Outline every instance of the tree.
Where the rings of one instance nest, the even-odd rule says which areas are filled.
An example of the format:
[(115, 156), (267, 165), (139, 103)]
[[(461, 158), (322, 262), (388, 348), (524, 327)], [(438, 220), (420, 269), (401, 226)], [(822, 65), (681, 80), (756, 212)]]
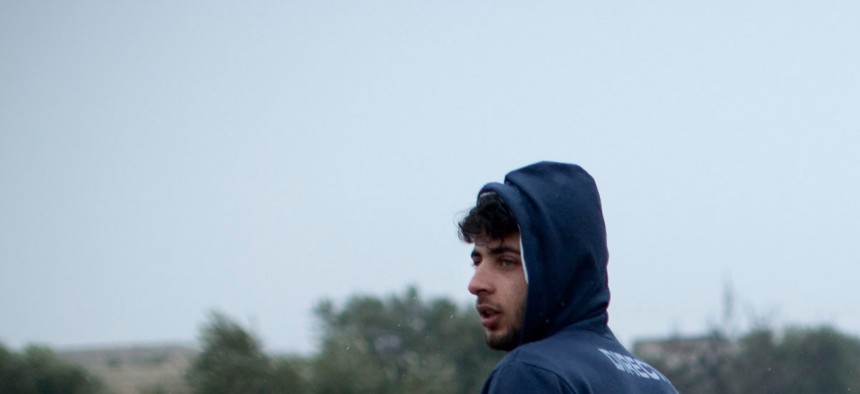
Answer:
[(760, 330), (750, 333), (741, 340), (741, 351), (735, 359), (737, 376), (735, 392), (740, 393), (754, 392), (791, 394), (796, 393), (841, 393), (860, 389), (860, 339), (843, 334), (831, 327), (825, 326), (814, 328), (788, 328), (779, 336), (775, 335), (772, 330)]
[(471, 393), (479, 391), (484, 378), (501, 355), (487, 349), (473, 311), (462, 310), (448, 300), (440, 299), (424, 302), (415, 288), (410, 288), (401, 296), (392, 296), (385, 300), (372, 297), (354, 296), (340, 310), (327, 300), (319, 304), (316, 311), (322, 330), (321, 350), (314, 363), (313, 371), (315, 392), (322, 394), (347, 393)]
[(777, 393), (783, 394), (820, 393), (839, 393), (860, 390), (860, 339), (840, 333), (832, 327), (802, 328), (795, 327), (779, 331), (766, 326), (759, 326), (734, 341), (715, 333), (709, 337), (693, 339), (678, 338), (661, 342), (661, 352), (647, 352), (647, 346), (640, 344), (635, 349), (648, 362), (663, 372), (681, 392), (712, 394)]
[(208, 324), (204, 329), (202, 334), (203, 350), (194, 361), (188, 375), (188, 380), (195, 393), (219, 394), (258, 393), (306, 393), (305, 382), (295, 370), (290, 359), (272, 359), (264, 353), (258, 340), (239, 325), (222, 314), (213, 313)]
[(28, 346), (22, 354), (13, 353), (0, 344), (0, 393), (33, 394), (51, 394), (58, 393), (83, 394), (100, 393), (104, 392), (103, 384), (81, 367), (69, 364), (61, 360), (48, 348), (37, 346)]

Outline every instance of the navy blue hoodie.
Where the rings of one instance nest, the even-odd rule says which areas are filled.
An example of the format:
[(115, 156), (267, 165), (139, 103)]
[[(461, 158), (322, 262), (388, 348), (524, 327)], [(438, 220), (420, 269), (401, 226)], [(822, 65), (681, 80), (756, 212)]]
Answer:
[(482, 393), (678, 393), (663, 375), (628, 352), (616, 339), (607, 325), (607, 309), (610, 297), (607, 274), (608, 250), (600, 199), (594, 179), (579, 166), (552, 162), (541, 162), (510, 172), (503, 183), (491, 183), (484, 186), (479, 194), (494, 192), (504, 201), (519, 225), (528, 291), (524, 323), (519, 345), (501, 360), (486, 381)]

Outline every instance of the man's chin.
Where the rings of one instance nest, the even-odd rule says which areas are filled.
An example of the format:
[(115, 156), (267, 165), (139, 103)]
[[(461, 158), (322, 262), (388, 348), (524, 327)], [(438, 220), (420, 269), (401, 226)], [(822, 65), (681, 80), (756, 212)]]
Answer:
[(511, 329), (501, 333), (497, 333), (485, 332), (485, 341), (488, 347), (495, 350), (508, 351), (512, 350), (518, 346), (520, 337), (520, 330)]

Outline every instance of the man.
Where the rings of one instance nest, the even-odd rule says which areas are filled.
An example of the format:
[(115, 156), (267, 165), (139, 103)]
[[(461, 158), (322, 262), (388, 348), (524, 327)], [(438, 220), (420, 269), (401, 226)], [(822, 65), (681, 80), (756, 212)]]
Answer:
[(678, 393), (661, 373), (629, 353), (616, 339), (607, 325), (609, 294), (606, 269), (608, 257), (604, 222), (597, 188), (591, 176), (578, 166), (564, 163), (541, 162), (510, 172), (503, 183), (489, 183), (481, 189), (476, 206), (459, 224), (461, 240), (474, 244), (472, 255), (475, 271), (467, 289), (477, 297), (476, 305), (488, 346), (496, 349), (510, 351), (497, 365), (485, 383), (482, 393)]

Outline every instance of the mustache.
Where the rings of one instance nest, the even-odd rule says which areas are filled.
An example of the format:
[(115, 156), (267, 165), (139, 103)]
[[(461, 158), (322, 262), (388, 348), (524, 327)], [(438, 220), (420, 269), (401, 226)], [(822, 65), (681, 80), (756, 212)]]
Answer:
[(501, 305), (498, 304), (479, 297), (475, 303), (475, 308), (478, 310), (486, 309), (490, 309), (496, 311), (501, 311), (502, 309)]

